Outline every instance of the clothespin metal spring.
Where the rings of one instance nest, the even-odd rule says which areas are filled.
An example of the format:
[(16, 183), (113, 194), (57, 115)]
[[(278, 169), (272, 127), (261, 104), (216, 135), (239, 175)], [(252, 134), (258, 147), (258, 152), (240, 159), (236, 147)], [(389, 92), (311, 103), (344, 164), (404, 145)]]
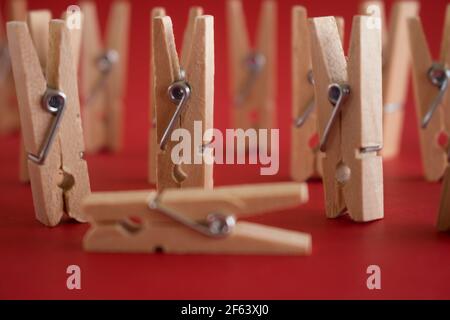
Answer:
[(67, 98), (65, 94), (61, 91), (51, 88), (47, 88), (42, 100), (42, 106), (50, 113), (55, 116), (42, 148), (38, 155), (28, 154), (28, 159), (37, 164), (42, 165), (47, 157), (54, 140), (56, 136), (65, 110)]
[(169, 138), (175, 127), (176, 123), (180, 116), (190, 97), (191, 93), (191, 89), (190, 85), (186, 82), (185, 77), (184, 71), (180, 71), (180, 80), (176, 81), (169, 86), (168, 90), (168, 94), (170, 99), (173, 103), (177, 105), (176, 109), (161, 139), (160, 144), (160, 149), (164, 151), (169, 139)]
[(112, 49), (108, 50), (96, 60), (97, 67), (100, 73), (100, 77), (89, 96), (85, 100), (84, 105), (86, 106), (90, 104), (91, 102), (97, 95), (105, 85), (108, 76), (112, 70), (114, 66), (120, 60), (119, 53), (115, 50)]
[[(297, 117), (298, 118), (294, 120), (294, 125), (297, 129), (298, 128), (302, 127), (311, 114), (315, 108), (315, 103), (314, 96), (309, 103), (303, 114)], [(307, 75), (309, 83), (314, 86), (314, 79), (313, 75), (312, 70), (310, 70)]]
[(248, 77), (242, 86), (237, 97), (235, 98), (235, 102), (236, 106), (242, 105), (249, 95), (254, 84), (258, 76), (261, 72), (266, 64), (266, 59), (264, 55), (259, 53), (251, 53), (244, 61), (245, 65), (248, 70)]
[(206, 221), (202, 222), (194, 221), (184, 217), (183, 215), (173, 210), (163, 206), (159, 202), (157, 197), (149, 203), (148, 206), (151, 210), (155, 210), (163, 214), (187, 227), (208, 237), (215, 238), (223, 238), (229, 236), (233, 231), (236, 224), (236, 218), (232, 215), (227, 215), (219, 213), (211, 213), (207, 216)]
[(350, 86), (345, 84), (341, 84), (333, 83), (328, 88), (328, 98), (333, 107), (334, 107), (331, 115), (329, 120), (326, 125), (322, 138), (321, 137), (319, 148), (321, 152), (326, 152), (326, 145), (330, 131), (340, 112), (343, 104), (350, 93)]
[(426, 129), (428, 125), (431, 120), (433, 115), (441, 103), (444, 96), (448, 88), (449, 84), (450, 73), (450, 69), (447, 69), (444, 65), (437, 63), (433, 63), (433, 64), (428, 71), (428, 77), (433, 85), (439, 88), (439, 93), (433, 101), (425, 115), (422, 120), (422, 129)]

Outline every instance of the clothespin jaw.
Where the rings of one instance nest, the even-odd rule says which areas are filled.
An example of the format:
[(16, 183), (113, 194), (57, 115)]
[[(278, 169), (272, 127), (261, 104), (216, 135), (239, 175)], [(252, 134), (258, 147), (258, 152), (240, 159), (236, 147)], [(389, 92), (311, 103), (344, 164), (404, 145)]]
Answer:
[(382, 118), (381, 32), (380, 28), (372, 28), (368, 22), (369, 17), (356, 16), (353, 21), (348, 64), (345, 57), (335, 18), (327, 17), (310, 19), (310, 25), (312, 48), (312, 61), (315, 84), (315, 93), (318, 110), (318, 127), (320, 142), (320, 150), (324, 153), (323, 162), (323, 177), (325, 192), (326, 213), (329, 218), (336, 218), (347, 211), (353, 221), (366, 222), (383, 218), (383, 179), (382, 160), (379, 154), (382, 144)]
[[(34, 46), (37, 52), (42, 69), (45, 74), (46, 64), (48, 50), (49, 38), (49, 23), (51, 19), (51, 12), (48, 10), (36, 10), (28, 12), (27, 22), (31, 37), (33, 41)], [(19, 160), (19, 181), (23, 183), (28, 183), (30, 179), (28, 171), (28, 163), (26, 151), (22, 140), (21, 142)]]
[(224, 187), (211, 190), (196, 188), (179, 190), (171, 189), (159, 194), (150, 191), (105, 193), (94, 194), (84, 200), (84, 210), (91, 222), (91, 227), (84, 239), (84, 249), (90, 251), (123, 252), (154, 252), (160, 250), (168, 253), (179, 254), (201, 253), (208, 254), (258, 254), (281, 255), (302, 255), (311, 253), (311, 239), (310, 235), (256, 224), (236, 221), (238, 219), (269, 211), (293, 207), (306, 202), (308, 198), (307, 186), (303, 184), (282, 183), (276, 184)]
[(62, 19), (65, 20), (71, 35), (71, 41), (75, 66), (75, 70), (78, 72), (79, 68), (81, 53), (82, 34), (83, 24), (83, 14), (78, 6), (69, 6), (67, 10), (64, 11), (62, 15)]
[(0, 96), (0, 134), (8, 134), (19, 130), (20, 124), (19, 114), (16, 107), (17, 101), (15, 94), (14, 82), (11, 70), (11, 65), (5, 29), (4, 28), (5, 25), (3, 20), (7, 21), (25, 21), (27, 12), (27, 1), (23, 0), (8, 0), (6, 3), (6, 9), (3, 19), (0, 14)]
[(154, 75), (155, 65), (154, 58), (155, 54), (154, 50), (153, 41), (154, 34), (153, 23), (154, 18), (166, 16), (166, 10), (161, 7), (154, 7), (151, 12), (150, 28), (151, 32), (150, 49), (151, 53), (150, 74), (150, 109), (149, 144), (149, 152), (148, 179), (151, 184), (156, 184), (157, 178), (157, 155), (158, 143), (156, 131), (156, 103), (154, 87), (154, 83), (155, 73)]
[(276, 67), (276, 44), (277, 4), (272, 0), (263, 0), (259, 21), (255, 47), (251, 49), (241, 0), (228, 0), (227, 7), (229, 50), (231, 71), (230, 84), (233, 101), (233, 119), (235, 128), (257, 128), (270, 129), (275, 127), (276, 123), (275, 101)]
[(63, 20), (51, 20), (49, 27), (49, 41), (46, 77), (44, 76), (38, 55), (35, 49), (26, 22), (10, 22), (7, 26), (8, 39), (14, 76), (19, 103), (19, 107), (24, 144), (28, 155), (28, 164), (36, 215), (39, 221), (48, 226), (56, 226), (61, 220), (66, 215), (79, 221), (84, 221), (84, 217), (80, 209), (81, 200), (90, 193), (89, 179), (86, 162), (83, 158), (84, 152), (76, 74), (73, 63), (69, 33)]
[(88, 152), (96, 152), (102, 149), (117, 151), (121, 148), (123, 100), (128, 52), (128, 40), (130, 13), (130, 5), (128, 1), (116, 0), (112, 5), (108, 19), (108, 27), (105, 47), (102, 43), (96, 7), (93, 1), (83, 1), (80, 5), (83, 15), (82, 60), (81, 67), (83, 106), (83, 121), (86, 133), (86, 148)]
[[(189, 132), (192, 138), (200, 133), (195, 131), (195, 124), (201, 121), (201, 135), (213, 126), (214, 61), (214, 47), (213, 16), (202, 16), (196, 17), (192, 35), (191, 48), (185, 65), (181, 66), (177, 55), (173, 33), (172, 24), (170, 17), (156, 17), (153, 21), (154, 34), (153, 46), (155, 69), (154, 89), (156, 104), (156, 128), (158, 145), (157, 164), (157, 187), (159, 191), (169, 188), (201, 187), (212, 188), (213, 184), (213, 165), (202, 161), (203, 154), (202, 149), (211, 141), (200, 141), (201, 145), (196, 145), (196, 141), (190, 143), (192, 158), (190, 164), (174, 162), (172, 149), (178, 144), (170, 139), (172, 132), (176, 129), (181, 128)], [(202, 164), (195, 164), (197, 157)]]
[[(318, 177), (322, 176), (321, 157), (318, 146), (317, 119), (316, 105), (314, 95), (314, 78), (312, 70), (310, 49), (311, 51), (310, 36), (308, 23), (307, 10), (301, 6), (295, 6), (292, 10), (292, 78), (293, 87), (292, 94), (293, 108), (292, 120), (291, 159), (291, 176), (295, 181), (302, 182), (314, 177)], [(340, 17), (336, 17), (336, 21), (342, 41), (344, 36), (344, 20)]]
[[(450, 131), (450, 113), (446, 109), (450, 104), (448, 92), (447, 88), (450, 74), (449, 68), (450, 64), (450, 56), (448, 53), (449, 36), (445, 36), (443, 40), (442, 49), (442, 54), (439, 62), (433, 63), (431, 55), (420, 19), (421, 18), (415, 17), (409, 19), (408, 23), (413, 65), (413, 78), (416, 101), (416, 111), (418, 119), (419, 132), (422, 160), (425, 177), (428, 181), (437, 181), (441, 179), (447, 166), (447, 146), (443, 146), (439, 144), (439, 136), (443, 133), (449, 135)], [(447, 7), (446, 23), (444, 29), (444, 35), (450, 34), (450, 6)]]

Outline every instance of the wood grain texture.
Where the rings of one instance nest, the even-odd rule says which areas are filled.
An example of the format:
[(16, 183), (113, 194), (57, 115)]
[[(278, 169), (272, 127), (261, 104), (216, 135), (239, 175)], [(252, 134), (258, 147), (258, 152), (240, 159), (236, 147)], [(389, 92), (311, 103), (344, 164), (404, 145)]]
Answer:
[[(296, 255), (309, 254), (311, 250), (311, 235), (248, 223), (238, 222), (235, 229), (230, 236), (222, 239), (210, 239), (176, 222), (157, 211), (150, 210), (147, 205), (156, 198), (156, 192), (142, 191), (140, 192), (126, 192), (94, 194), (85, 200), (84, 209), (93, 224), (84, 239), (84, 248), (89, 251), (130, 252), (153, 252), (160, 248), (169, 253), (183, 254), (190, 253), (227, 254), (267, 254)], [(176, 190), (167, 190), (162, 193), (158, 201), (162, 205), (178, 212), (185, 217), (198, 221), (203, 221), (211, 211), (233, 214), (237, 217), (251, 216), (274, 210), (279, 210), (296, 206), (306, 202), (308, 198), (308, 190), (305, 184), (283, 183), (279, 184), (251, 185), (218, 188), (214, 190), (206, 190), (199, 188)], [(141, 224), (133, 224), (129, 217), (141, 219)]]
[(52, 20), (50, 24), (46, 79), (43, 74), (38, 55), (34, 47), (26, 23), (22, 22), (8, 22), (8, 33), (15, 81), (17, 85), (21, 122), (25, 146), (28, 153), (38, 154), (41, 148), (52, 120), (53, 116), (41, 107), (41, 100), (43, 95), (48, 87), (63, 91), (67, 97), (66, 110), (55, 140), (45, 161), (42, 165), (38, 165), (33, 162), (28, 162), (35, 209), (37, 219), (47, 226), (56, 226), (61, 220), (65, 214), (79, 221), (84, 221), (84, 217), (80, 210), (81, 200), (90, 193), (90, 187), (86, 161), (83, 158), (84, 148), (80, 114), (76, 72), (74, 67), (69, 33), (63, 20)]
[(441, 179), (447, 165), (447, 155), (444, 149), (438, 143), (437, 139), (440, 133), (444, 129), (442, 107), (436, 111), (426, 129), (421, 129), (421, 123), (424, 116), (427, 112), (430, 105), (440, 90), (430, 82), (428, 75), (428, 71), (433, 62), (421, 22), (419, 17), (409, 19), (409, 34), (413, 65), (413, 79), (416, 104), (416, 109), (421, 151), (421, 155), (424, 173), (426, 180), (431, 181), (437, 181)]

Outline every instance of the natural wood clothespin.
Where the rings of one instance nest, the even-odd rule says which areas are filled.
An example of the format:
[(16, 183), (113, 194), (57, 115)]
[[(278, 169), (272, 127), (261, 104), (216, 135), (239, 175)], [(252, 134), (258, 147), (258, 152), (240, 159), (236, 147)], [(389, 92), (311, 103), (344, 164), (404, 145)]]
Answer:
[(420, 19), (417, 17), (409, 19), (409, 32), (413, 65), (413, 76), (416, 101), (416, 111), (418, 118), (420, 142), (423, 166), (425, 177), (428, 181), (438, 181), (443, 177), (447, 164), (447, 155), (448, 143), (441, 145), (439, 141), (441, 133), (450, 136), (450, 96), (447, 91), (450, 73), (450, 4), (446, 12), (446, 18), (441, 48), (441, 54), (438, 61), (433, 62)]
[(171, 189), (159, 194), (152, 191), (104, 193), (93, 194), (84, 201), (83, 208), (92, 225), (84, 239), (84, 248), (89, 251), (114, 252), (149, 252), (162, 251), (175, 254), (259, 254), (282, 255), (302, 255), (311, 253), (311, 236), (307, 234), (259, 225), (254, 223), (238, 222), (237, 218), (243, 218), (270, 211), (294, 207), (308, 201), (308, 190), (306, 184), (288, 183), (224, 187), (211, 190), (196, 188), (179, 190)]
[(251, 48), (249, 42), (249, 37), (245, 23), (245, 19), (241, 0), (228, 0), (227, 4), (228, 30), (228, 40), (231, 71), (230, 76), (230, 83), (231, 93), (234, 100), (232, 111), (233, 115), (234, 127), (246, 130), (250, 128), (263, 129), (270, 129), (276, 127), (277, 117), (275, 106), (276, 92), (276, 55), (277, 5), (275, 0), (263, 0), (258, 26), (255, 47)]
[[(292, 10), (292, 96), (293, 105), (292, 110), (293, 123), (291, 134), (291, 177), (296, 181), (303, 182), (311, 178), (322, 176), (321, 159), (319, 149), (317, 143), (317, 121), (316, 106), (314, 98), (314, 81), (312, 72), (310, 48), (310, 33), (308, 24), (307, 9), (301, 6), (295, 6)], [(344, 36), (344, 19), (336, 16), (336, 20), (342, 41)]]
[(83, 17), (82, 55), (81, 70), (83, 121), (85, 132), (86, 150), (91, 153), (104, 149), (108, 149), (112, 151), (119, 151), (122, 146), (123, 116), (123, 104), (128, 56), (128, 46), (130, 15), (130, 2), (122, 0), (115, 0), (112, 5), (109, 16), (105, 46), (102, 44), (99, 25), (95, 3), (91, 1), (83, 1), (80, 5)]
[(441, 197), (441, 201), (439, 211), (438, 221), (437, 225), (439, 231), (445, 232), (446, 231), (450, 231), (450, 152), (449, 150), (448, 159), (448, 165), (444, 176), (443, 187)]
[(318, 108), (318, 123), (320, 142), (319, 148), (324, 154), (322, 165), (325, 194), (326, 213), (329, 218), (336, 218), (346, 211), (354, 221), (365, 222), (383, 218), (383, 176), (382, 159), (379, 152), (382, 147), (382, 88), (381, 29), (372, 27), (368, 16), (355, 16), (353, 23), (348, 62), (344, 54), (335, 18), (327, 17), (310, 19), (310, 25), (312, 49), (312, 62), (315, 85), (315, 97)]
[[(19, 114), (17, 108), (17, 100), (15, 94), (14, 82), (11, 67), (10, 56), (4, 27), (5, 25), (0, 13), (0, 134), (7, 134), (19, 130), (20, 124)], [(9, 21), (26, 21), (27, 5), (27, 1), (23, 0), (8, 0), (6, 3), (6, 15), (3, 16), (4, 20)]]
[[(159, 44), (153, 44), (154, 34), (154, 30), (153, 21), (155, 17), (162, 17), (166, 16), (165, 8), (157, 7), (151, 11), (151, 35), (152, 33), (150, 80), (150, 90), (152, 93), (150, 98), (151, 114), (151, 120), (149, 136), (149, 182), (153, 184), (157, 184), (157, 158), (158, 142), (156, 128), (157, 117), (156, 116), (156, 95), (154, 83), (155, 75), (155, 50), (158, 50)], [(193, 34), (196, 18), (203, 15), (203, 8), (199, 7), (193, 7), (189, 9), (188, 23), (184, 33), (183, 43), (181, 51), (181, 56), (180, 58), (182, 67), (186, 62), (187, 64), (188, 53), (191, 49), (192, 45), (191, 40)]]
[(382, 28), (383, 48), (383, 126), (384, 143), (382, 154), (385, 159), (391, 159), (399, 154), (403, 129), (404, 115), (404, 106), (406, 99), (411, 61), (408, 42), (407, 23), (408, 18), (417, 16), (420, 6), (419, 1), (398, 1), (393, 4), (388, 30), (386, 23), (384, 1), (375, 1), (363, 1), (360, 10), (361, 14), (379, 18), (378, 23), (371, 19), (370, 24), (377, 23)]
[(61, 220), (65, 214), (79, 221), (86, 221), (80, 209), (82, 199), (90, 193), (90, 189), (87, 165), (84, 159), (84, 147), (80, 113), (76, 73), (73, 61), (70, 35), (64, 20), (51, 20), (49, 27), (49, 40), (46, 77), (44, 76), (38, 54), (35, 48), (26, 23), (22, 22), (10, 22), (7, 26), (8, 40), (11, 56), (12, 65), (18, 98), (23, 138), (28, 155), (28, 165), (37, 220), (48, 226), (56, 226)]
[[(186, 31), (184, 49), (179, 62), (176, 49), (171, 20), (168, 16), (154, 18), (153, 23), (154, 83), (154, 99), (156, 107), (156, 127), (158, 148), (157, 155), (157, 188), (160, 192), (167, 188), (203, 187), (208, 188), (213, 188), (213, 165), (205, 162), (196, 165), (194, 161), (189, 164), (174, 163), (172, 156), (172, 149), (178, 144), (170, 140), (172, 131), (179, 128), (187, 130), (194, 138), (195, 122), (201, 122), (201, 136), (207, 130), (213, 127), (214, 62), (214, 39), (213, 16), (196, 16), (191, 22)], [(191, 140), (191, 160), (202, 155), (201, 150), (211, 141), (200, 141), (201, 145), (197, 145)]]

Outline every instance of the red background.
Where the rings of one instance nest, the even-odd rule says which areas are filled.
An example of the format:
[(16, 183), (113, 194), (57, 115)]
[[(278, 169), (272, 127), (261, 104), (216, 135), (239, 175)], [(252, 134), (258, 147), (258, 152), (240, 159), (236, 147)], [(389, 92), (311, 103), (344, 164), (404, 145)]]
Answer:
[[(96, 254), (83, 252), (80, 241), (89, 226), (72, 223), (49, 229), (35, 221), (30, 186), (18, 183), (18, 155), (19, 137), (15, 135), (0, 138), (0, 298), (53, 299), (260, 299), (348, 299), (371, 299), (450, 298), (450, 235), (437, 233), (435, 226), (441, 186), (424, 182), (421, 171), (414, 106), (410, 89), (401, 155), (397, 160), (385, 162), (385, 220), (360, 226), (346, 219), (329, 220), (325, 218), (321, 183), (310, 183), (311, 201), (299, 209), (269, 214), (254, 220), (266, 224), (311, 233), (313, 238), (313, 254), (309, 257), (178, 256), (143, 254)], [(87, 157), (93, 191), (142, 189), (149, 189), (147, 182), (148, 78), (149, 56), (149, 14), (152, 6), (164, 5), (173, 21), (179, 49), (189, 6), (196, 4), (202, 5), (207, 13), (215, 16), (216, 61), (215, 94), (215, 127), (222, 129), (229, 127), (228, 119), (230, 100), (228, 93), (224, 1), (132, 0), (132, 26), (128, 92), (126, 100), (126, 125), (125, 149), (120, 154), (101, 154)], [(288, 181), (291, 101), (290, 76), (290, 11), (293, 5), (301, 3), (308, 8), (310, 16), (336, 15), (345, 16), (348, 41), (351, 17), (357, 12), (358, 0), (333, 1), (329, 0), (289, 1), (279, 1), (279, 53), (278, 109), (281, 132), (281, 170), (276, 177), (261, 177), (257, 166), (215, 166), (215, 185), (280, 181)], [(433, 52), (437, 54), (440, 44), (446, 0), (421, 1), (421, 14)], [(82, 272), (82, 291), (66, 290), (66, 267), (72, 264), (80, 265)], [(382, 291), (369, 291), (366, 287), (366, 268), (373, 263), (382, 268)], [(245, 0), (244, 4), (250, 32), (254, 35), (261, 1)], [(30, 9), (51, 8), (55, 17), (59, 15), (72, 1), (30, 1)], [(103, 28), (111, 1), (97, 1)], [(393, 1), (387, 1), (388, 11)]]

